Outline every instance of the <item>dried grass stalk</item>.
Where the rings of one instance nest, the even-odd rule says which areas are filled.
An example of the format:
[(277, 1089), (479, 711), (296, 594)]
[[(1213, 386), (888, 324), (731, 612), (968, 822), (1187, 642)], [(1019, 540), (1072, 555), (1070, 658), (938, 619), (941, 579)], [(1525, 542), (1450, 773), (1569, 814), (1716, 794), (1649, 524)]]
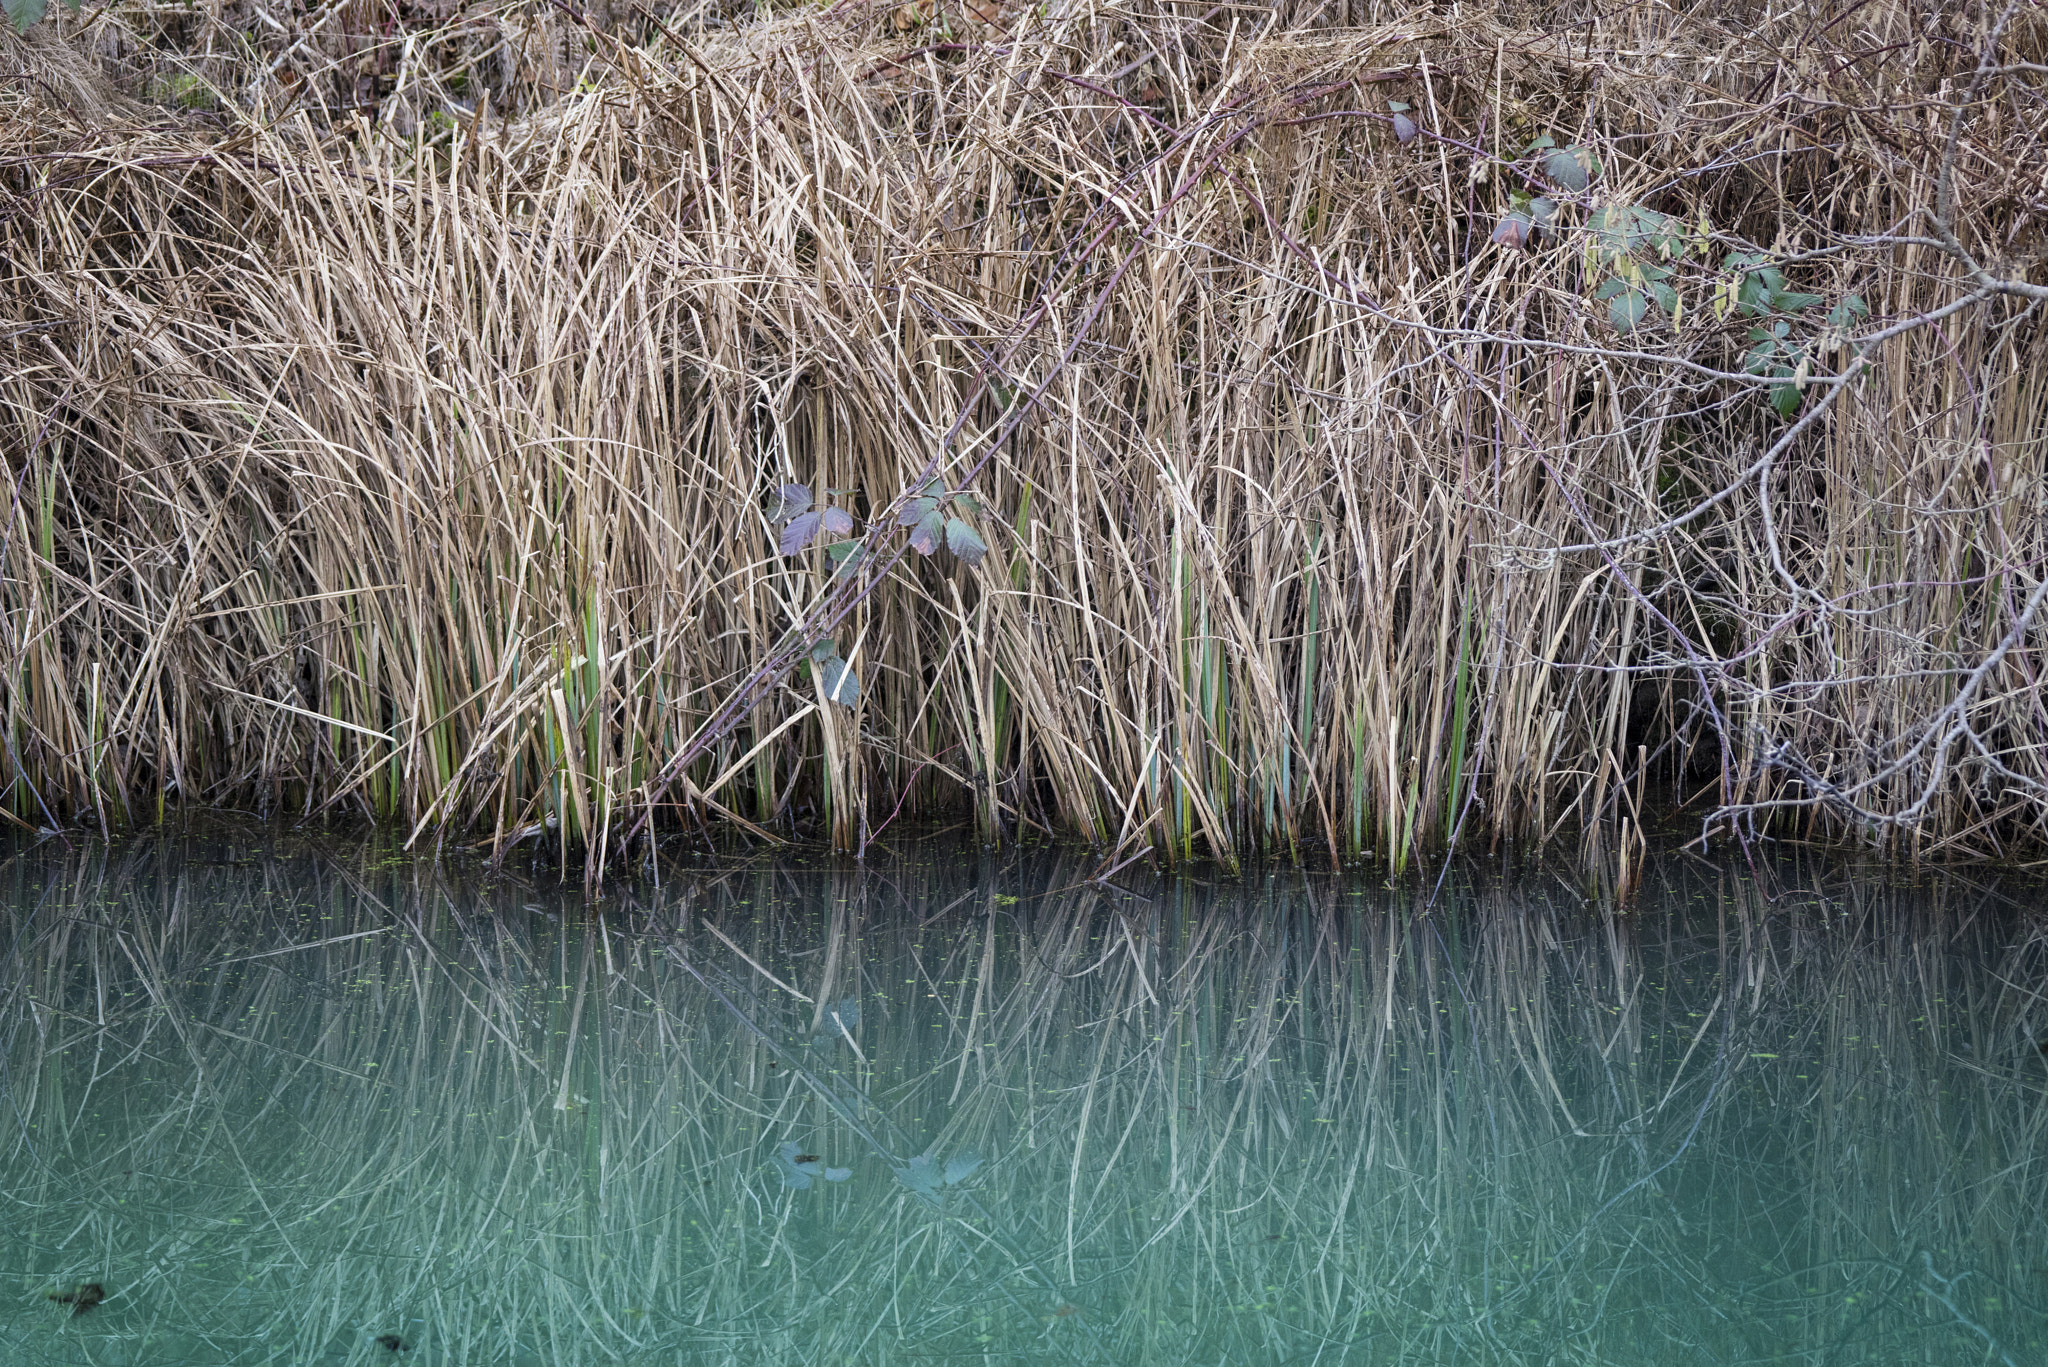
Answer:
[[(2048, 723), (2039, 694), (2044, 468), (2039, 118), (2044, 27), (2036, 10), (1933, 17), (1894, 0), (1851, 12), (1633, 7), (1560, 27), (1421, 11), (1350, 29), (1167, 6), (1063, 5), (994, 14), (834, 6), (723, 28), (701, 11), (572, 28), (569, 11), (502, 9), (401, 31), (403, 71), (349, 109), (335, 67), (287, 79), (348, 30), (323, 10), (281, 21), (271, 49), (206, 60), (207, 114), (163, 73), (189, 46), (124, 8), (6, 38), (0, 151), (0, 417), (12, 493), (0, 558), (0, 684), (13, 816), (136, 820), (171, 798), (364, 813), (607, 848), (649, 802), (762, 826), (811, 814), (855, 848), (898, 813), (969, 802), (992, 829), (1024, 822), (1177, 853), (1311, 842), (1403, 860), (1458, 831), (1537, 840), (1621, 815), (1646, 766), (1711, 789), (1731, 822), (1805, 814), (1836, 833), (1978, 852), (2041, 837), (2048, 814)], [(1801, 313), (1798, 423), (1771, 409), (1787, 383), (1743, 374), (1754, 319), (1714, 310), (1728, 252), (1756, 248), (1829, 304), (1859, 294), (1872, 313), (1832, 332)], [(1671, 263), (1678, 312), (1618, 334), (1591, 215), (1618, 204), (1655, 209), (1696, 234)], [(769, 495), (800, 482), (874, 532), (881, 570), (836, 582), (821, 548), (781, 555)], [(986, 561), (904, 557), (895, 511), (932, 476), (977, 494)], [(804, 656), (828, 638), (863, 683), (849, 710)], [(1536, 190), (1560, 204), (1549, 233), (1495, 228)], [(1529, 143), (1542, 133), (1590, 158), (1585, 187)], [(1873, 338), (1870, 374), (1849, 384), (1850, 342)]]

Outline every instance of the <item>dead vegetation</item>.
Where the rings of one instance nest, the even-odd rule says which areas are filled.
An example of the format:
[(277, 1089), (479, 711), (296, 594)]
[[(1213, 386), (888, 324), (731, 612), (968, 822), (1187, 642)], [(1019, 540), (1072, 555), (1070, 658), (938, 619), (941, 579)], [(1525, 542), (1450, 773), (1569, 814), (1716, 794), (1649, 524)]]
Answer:
[[(1513, 21), (1433, 9), (1337, 16), (1170, 4), (795, 9), (755, 18), (475, 6), (444, 17), (356, 6), (93, 10), (0, 38), (0, 428), (12, 490), (0, 561), (0, 677), (12, 814), (32, 825), (141, 820), (167, 800), (351, 808), (429, 828), (613, 847), (647, 811), (765, 827), (815, 817), (852, 849), (899, 813), (970, 803), (989, 828), (1037, 825), (1169, 852), (1325, 845), (1391, 860), (1448, 838), (1532, 839), (1635, 822), (1645, 774), (1676, 778), (1721, 827), (1793, 822), (1911, 852), (1997, 853), (2048, 830), (2048, 722), (2040, 696), (2044, 489), (2042, 11), (1879, 4), (1524, 10)], [(984, 561), (909, 555), (896, 512), (933, 477), (976, 495)], [(817, 545), (781, 555), (772, 495), (787, 482), (814, 489), (867, 537), (851, 575)], [(821, 701), (818, 641), (860, 678), (857, 706)]]

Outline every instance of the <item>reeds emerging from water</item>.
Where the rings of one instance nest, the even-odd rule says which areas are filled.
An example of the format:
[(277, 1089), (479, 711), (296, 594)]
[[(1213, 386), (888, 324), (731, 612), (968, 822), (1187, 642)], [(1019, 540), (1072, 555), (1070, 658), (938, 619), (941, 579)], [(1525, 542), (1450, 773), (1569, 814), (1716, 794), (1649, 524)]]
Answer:
[[(2037, 297), (1986, 288), (1925, 224), (1938, 211), (1999, 281), (2025, 277), (2039, 211), (1999, 180), (2038, 140), (2040, 15), (1950, 20), (1929, 42), (1911, 5), (1883, 2), (1834, 24), (1818, 11), (1643, 7), (1524, 26), (1424, 9), (1341, 30), (1161, 4), (1011, 11), (804, 9), (734, 27), (577, 28), (551, 10), (423, 35), (378, 121), (320, 106), (269, 62), (192, 67), (225, 93), (222, 109), (176, 116), (117, 98), (82, 53), (160, 94), (138, 13), (103, 8), (85, 33), (9, 36), (0, 155), (0, 428), (12, 487), (0, 563), (7, 810), (28, 823), (143, 820), (168, 801), (350, 809), (428, 827), (611, 848), (643, 809), (767, 827), (810, 816), (853, 849), (899, 813), (970, 805), (990, 831), (1035, 825), (1173, 853), (1323, 845), (1393, 862), (1446, 837), (1537, 839), (1625, 815), (1648, 767), (1698, 788), (1739, 824), (1804, 812), (1837, 835), (1981, 852), (2042, 834), (2048, 728), (2038, 688), (2047, 377)], [(851, 583), (820, 547), (780, 554), (772, 491), (801, 482), (896, 555), (898, 507), (931, 477), (974, 492), (983, 562), (912, 556)], [(1716, 316), (1729, 253), (1755, 249), (1822, 303)], [(1694, 236), (1603, 259), (1594, 213), (1646, 208)], [(1622, 335), (1603, 282), (1667, 270), (1676, 302)], [(810, 648), (828, 638), (862, 681), (857, 707), (825, 702)], [(1487, 240), (1533, 190), (1557, 202), (1531, 252)], [(1745, 376), (1755, 334), (1784, 324), (1799, 374)], [(1890, 329), (1868, 378), (1842, 385), (1849, 340)], [(1582, 156), (1577, 176), (1531, 146), (1542, 135)]]

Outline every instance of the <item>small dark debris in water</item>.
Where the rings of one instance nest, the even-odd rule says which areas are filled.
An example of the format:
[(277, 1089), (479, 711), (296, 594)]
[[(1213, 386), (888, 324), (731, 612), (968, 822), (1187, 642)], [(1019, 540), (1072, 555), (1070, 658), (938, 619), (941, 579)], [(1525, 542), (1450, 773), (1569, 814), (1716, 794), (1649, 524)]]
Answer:
[(812, 1163), (817, 1163), (823, 1161), (819, 1155), (811, 1154), (796, 1154), (791, 1161), (797, 1164)]
[(2036, 1048), (2045, 1055), (2048, 1055), (2048, 1035), (2044, 1035), (2036, 1041)]
[(380, 1347), (393, 1352), (403, 1351), (409, 1349), (410, 1345), (397, 1334), (385, 1334), (377, 1337), (375, 1341)]
[(773, 1060), (769, 1060), (766, 1065), (770, 1069), (778, 1067), (777, 1061)]
[(57, 1303), (73, 1306), (73, 1316), (82, 1314), (100, 1304), (105, 1298), (105, 1289), (101, 1283), (88, 1283), (68, 1291), (49, 1293), (49, 1299)]

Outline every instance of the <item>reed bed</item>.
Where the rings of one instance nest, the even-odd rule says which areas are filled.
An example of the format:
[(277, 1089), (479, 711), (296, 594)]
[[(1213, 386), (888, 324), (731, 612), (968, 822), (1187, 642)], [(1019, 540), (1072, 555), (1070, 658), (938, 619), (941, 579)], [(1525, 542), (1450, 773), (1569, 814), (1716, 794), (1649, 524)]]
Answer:
[[(388, 1362), (374, 1337), (396, 1332), (424, 1362), (1240, 1362), (1644, 1362), (1681, 1340), (1699, 1360), (2022, 1361), (2038, 1358), (2042, 1109), (2040, 926), (2013, 913), (2014, 891), (1957, 880), (1877, 891), (1841, 871), (1765, 863), (1754, 876), (1657, 861), (1650, 882), (1673, 914), (1638, 928), (1560, 884), (1463, 869), (1442, 900), (1289, 874), (1255, 887), (1184, 880), (1105, 890), (1084, 880), (1091, 858), (1045, 850), (981, 862), (881, 859), (874, 870), (747, 860), (621, 891), (594, 917), (576, 896), (384, 857), (322, 858), (227, 837), (14, 859), (8, 927), (0, 1032), (12, 1109), (0, 1161), (16, 1254), (0, 1331), (10, 1361)], [(927, 1200), (891, 1172), (922, 1152), (943, 1163), (973, 1152), (983, 1165)], [(851, 1176), (792, 1188), (774, 1156), (786, 1141)], [(95, 1280), (110, 1294), (88, 1317), (41, 1304), (44, 1290)]]
[[(117, 3), (1, 38), (0, 429), (12, 489), (0, 555), (6, 810), (28, 826), (145, 821), (172, 802), (360, 812), (423, 832), (611, 852), (659, 819), (775, 832), (809, 821), (855, 851), (904, 814), (970, 809), (988, 836), (1037, 828), (1174, 856), (1320, 848), (1405, 864), (1419, 848), (1640, 825), (1646, 779), (1694, 794), (1710, 829), (1787, 825), (1918, 855), (2013, 852), (2048, 831), (2048, 723), (2039, 686), (2048, 376), (2041, 340), (2041, 11), (1878, 4), (1251, 10), (1165, 3), (922, 4), (735, 14), (474, 6), (452, 17), (214, 4), (181, 14)], [(909, 553), (901, 513), (936, 480), (986, 557)], [(863, 540), (847, 574), (816, 538), (787, 555), (789, 484)]]

